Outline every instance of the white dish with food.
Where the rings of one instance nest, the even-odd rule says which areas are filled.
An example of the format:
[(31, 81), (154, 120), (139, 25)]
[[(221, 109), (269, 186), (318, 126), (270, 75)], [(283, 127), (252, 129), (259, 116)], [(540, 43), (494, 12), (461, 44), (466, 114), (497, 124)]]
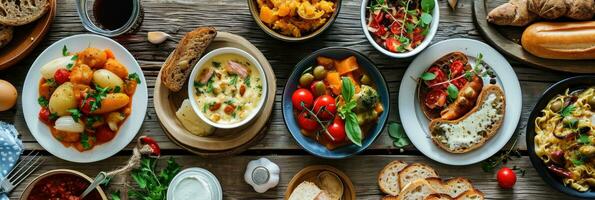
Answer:
[(170, 184), (167, 191), (167, 200), (219, 200), (223, 199), (223, 195), (221, 186), (216, 176), (207, 170), (202, 168), (195, 168), (186, 169), (177, 174), (173, 179)]
[[(31, 133), (42, 147), (55, 156), (68, 161), (83, 163), (99, 161), (107, 158), (117, 153), (130, 143), (140, 129), (146, 113), (148, 99), (147, 86), (142, 70), (132, 55), (120, 44), (108, 38), (90, 34), (82, 34), (61, 39), (50, 46), (40, 54), (31, 67), (25, 79), (22, 97), (23, 111), (27, 125)], [(89, 49), (90, 46), (105, 58), (104, 64), (95, 66), (95, 61), (86, 60), (88, 54), (71, 54)], [(82, 65), (88, 72), (92, 69), (93, 77), (85, 76), (86, 84), (76, 83), (74, 74), (84, 71)], [(59, 134), (55, 134), (57, 130), (66, 135), (79, 137), (83, 149), (79, 148), (76, 143), (66, 143), (64, 138)], [(77, 94), (74, 89), (78, 85), (83, 85), (89, 93), (82, 98), (66, 98)], [(125, 113), (122, 119), (109, 125), (107, 119), (111, 112), (118, 112)], [(59, 85), (54, 92), (50, 92), (51, 96), (44, 93), (43, 86), (51, 80)], [(111, 132), (110, 138), (96, 146), (100, 127), (104, 127), (102, 133)], [(51, 124), (43, 121), (49, 117), (41, 115), (45, 109), (50, 114)], [(117, 73), (106, 69), (114, 66), (124, 70)], [(98, 99), (97, 104), (88, 104), (87, 108), (81, 103)], [(99, 117), (104, 120), (89, 122), (89, 117)], [(135, 80), (136, 84), (128, 86), (128, 80)], [(102, 93), (101, 97), (95, 96), (100, 91), (108, 91)], [(113, 59), (109, 67), (105, 60)], [(79, 65), (74, 63), (76, 60), (84, 63)], [(59, 73), (66, 77), (59, 78)], [(79, 59), (78, 55), (85, 55)], [(75, 68), (82, 70), (76, 72)], [(111, 109), (108, 105), (114, 105)], [(80, 88), (77, 92), (82, 93)]]
[(216, 128), (229, 129), (237, 128), (247, 124), (253, 120), (262, 108), (267, 94), (267, 81), (262, 67), (258, 61), (250, 54), (237, 48), (226, 47), (213, 50), (207, 54), (198, 61), (191, 73), (188, 85), (188, 95), (194, 112), (204, 121), (208, 124)]
[[(522, 95), (519, 82), (511, 66), (502, 55), (486, 44), (475, 40), (467, 39), (452, 39), (436, 43), (420, 54), (409, 66), (401, 83), (399, 95), (399, 113), (404, 128), (409, 138), (416, 148), (433, 160), (450, 165), (467, 165), (476, 163), (488, 158), (500, 150), (509, 140), (515, 131), (520, 117), (522, 106)], [(481, 92), (490, 88), (500, 88), (504, 95), (499, 95), (505, 103), (503, 116), (503, 120), (498, 124), (494, 134), (485, 137), (479, 146), (471, 143), (470, 149), (449, 151), (439, 146), (430, 132), (431, 121), (424, 111), (423, 104), (418, 93), (418, 85), (422, 83), (418, 80), (435, 62), (451, 52), (461, 52), (469, 58), (468, 64), (474, 67), (480, 53), (483, 57), (483, 63), (487, 65), (495, 77), (482, 78), (485, 86)], [(462, 126), (475, 127), (467, 121), (480, 119), (476, 116), (487, 113), (483, 108), (486, 102), (493, 102), (493, 95), (489, 95), (484, 100), (480, 97), (473, 109), (466, 111), (464, 115), (449, 120)], [(454, 138), (455, 142), (464, 142), (470, 139), (463, 136)], [(432, 119), (432, 121), (447, 121), (440, 119)]]

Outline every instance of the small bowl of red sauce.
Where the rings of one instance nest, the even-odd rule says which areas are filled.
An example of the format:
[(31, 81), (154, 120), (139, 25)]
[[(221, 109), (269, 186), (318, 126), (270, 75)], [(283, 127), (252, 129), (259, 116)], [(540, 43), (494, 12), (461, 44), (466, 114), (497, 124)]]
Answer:
[(83, 199), (79, 199), (78, 196), (89, 186), (93, 179), (82, 173), (77, 171), (65, 169), (59, 169), (46, 172), (34, 179), (26, 188), (19, 200), (40, 200), (57, 199), (80, 200), (108, 200), (103, 190), (99, 186)]

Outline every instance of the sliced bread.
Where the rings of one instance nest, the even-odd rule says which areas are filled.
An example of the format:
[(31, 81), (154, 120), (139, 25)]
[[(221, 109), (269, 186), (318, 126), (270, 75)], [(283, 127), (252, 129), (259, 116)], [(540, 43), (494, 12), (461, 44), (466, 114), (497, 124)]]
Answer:
[(0, 13), (0, 24), (4, 25), (13, 26), (19, 26), (27, 24), (32, 22), (38, 19), (42, 16), (48, 11), (50, 7), (49, 0), (5, 0), (0, 2), (0, 10), (3, 10)]
[(407, 163), (403, 161), (397, 160), (393, 161), (384, 167), (380, 172), (378, 176), (378, 184), (381, 191), (387, 194), (394, 196), (398, 195), (400, 191), (399, 178), (398, 173), (407, 166)]
[(432, 194), (426, 197), (424, 200), (453, 200), (453, 199), (450, 195), (442, 193), (436, 193)]
[(497, 133), (504, 119), (505, 111), (505, 98), (504, 93), (499, 86), (492, 85), (484, 87), (481, 93), (474, 108), (464, 116), (456, 120), (433, 119), (429, 125), (431, 136), (434, 143), (441, 148), (452, 153), (465, 153), (480, 147)]
[(469, 190), (475, 189), (474, 188), (470, 180), (467, 179), (462, 177), (455, 177), (457, 178), (452, 178), (448, 180), (445, 182), (448, 192), (445, 193), (448, 194), (452, 197), (456, 197)]
[(399, 198), (397, 196), (385, 195), (387, 196), (383, 196), (382, 199), (383, 200), (396, 200)]
[(484, 200), (484, 194), (480, 191), (476, 189), (470, 189), (455, 198), (457, 200)]
[[(289, 200), (323, 200), (324, 198), (324, 194), (320, 194), (324, 192), (314, 183), (307, 181), (303, 181), (305, 182), (300, 183), (292, 192), (289, 198)], [(318, 198), (322, 197), (322, 199)]]
[(418, 179), (406, 185), (401, 191), (397, 197), (397, 200), (423, 200), (430, 195), (436, 193), (436, 192), (428, 182), (424, 179)]
[(448, 194), (449, 190), (445, 182), (443, 182), (441, 178), (437, 177), (430, 177), (425, 179), (434, 189), (437, 193)]
[(410, 183), (418, 179), (424, 179), (430, 177), (438, 177), (438, 175), (433, 168), (430, 167), (424, 164), (418, 163), (414, 163), (409, 165), (402, 170), (398, 173), (399, 180), (399, 184), (401, 187), (405, 187)]
[(5, 46), (12, 40), (13, 36), (13, 27), (11, 26), (0, 25), (0, 48), (4, 47)]
[(214, 27), (199, 27), (186, 34), (179, 43), (171, 56), (166, 60), (161, 73), (161, 78), (164, 85), (170, 90), (175, 92), (180, 91), (187, 82), (186, 82), (194, 66), (216, 36), (217, 33)]

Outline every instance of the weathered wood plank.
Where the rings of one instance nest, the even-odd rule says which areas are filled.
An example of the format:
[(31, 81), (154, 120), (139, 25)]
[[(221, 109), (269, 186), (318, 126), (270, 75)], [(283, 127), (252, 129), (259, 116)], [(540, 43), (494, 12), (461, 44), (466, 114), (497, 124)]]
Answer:
[[(460, 176), (469, 178), (473, 182), (475, 187), (482, 191), (488, 199), (538, 199), (542, 198), (553, 199), (572, 199), (556, 191), (550, 187), (540, 178), (532, 167), (527, 156), (508, 162), (509, 167), (515, 166), (527, 169), (526, 175), (518, 177), (515, 187), (511, 190), (504, 190), (499, 188), (494, 173), (483, 172), (480, 165), (473, 165), (462, 168), (443, 165), (433, 162), (423, 156), (400, 156), (357, 156), (337, 162), (333, 160), (325, 160), (309, 156), (265, 156), (280, 166), (282, 172), (280, 181), (277, 187), (263, 194), (259, 194), (253, 191), (251, 187), (242, 181), (245, 166), (250, 160), (259, 158), (254, 156), (238, 156), (230, 158), (205, 160), (192, 156), (174, 156), (183, 168), (194, 167), (201, 167), (207, 169), (216, 175), (222, 186), (224, 193), (224, 199), (281, 199), (291, 178), (300, 170), (306, 166), (318, 164), (325, 164), (334, 166), (347, 174), (352, 180), (356, 189), (357, 199), (379, 199), (382, 195), (378, 188), (376, 180), (378, 172), (386, 164), (393, 160), (398, 159), (411, 163), (416, 162), (426, 163), (435, 168), (443, 179)], [(113, 157), (101, 162), (90, 164), (77, 164), (77, 165), (48, 156), (49, 162), (13, 191), (11, 198), (18, 198), (26, 186), (34, 177), (43, 172), (53, 169), (67, 168), (80, 171), (92, 177), (101, 170), (111, 170), (116, 165), (124, 164), (127, 157), (121, 156)]]
[[(145, 73), (149, 87), (149, 96), (152, 97), (154, 81), (161, 64), (174, 46), (174, 41), (159, 45), (153, 45), (145, 41), (146, 31), (166, 31), (178, 39), (186, 32), (197, 26), (212, 25), (223, 31), (227, 31), (244, 36), (262, 51), (274, 68), (277, 78), (278, 87), (275, 108), (268, 134), (261, 143), (251, 149), (256, 150), (289, 149), (299, 149), (285, 127), (280, 110), (282, 89), (293, 67), (299, 60), (315, 50), (330, 46), (340, 46), (353, 48), (366, 54), (376, 63), (387, 80), (391, 97), (391, 111), (389, 115), (391, 121), (398, 121), (397, 96), (400, 81), (411, 59), (394, 59), (383, 55), (374, 49), (363, 36), (359, 21), (359, 11), (360, 1), (349, 0), (344, 2), (337, 20), (331, 28), (318, 38), (303, 43), (295, 44), (284, 43), (273, 39), (261, 31), (251, 18), (245, 1), (230, 0), (220, 1), (215, 0), (199, 1), (175, 1), (147, 0), (142, 2), (145, 8), (145, 19), (143, 25), (138, 33), (116, 39), (121, 43), (138, 59)], [(59, 12), (45, 41), (26, 59), (11, 69), (0, 71), (0, 79), (5, 79), (15, 84), (20, 91), (29, 67), (40, 52), (57, 40), (75, 34), (86, 33), (77, 16), (73, 0), (58, 1)], [(511, 61), (522, 85), (523, 93), (523, 113), (518, 131), (521, 135), (520, 148), (525, 150), (524, 129), (529, 112), (542, 91), (551, 84), (570, 75), (527, 67)], [(471, 38), (481, 40), (472, 23), (470, 1), (461, 1), (456, 12), (451, 11), (447, 6), (445, 1), (440, 1), (441, 17), (439, 31), (433, 42), (459, 37)], [(7, 121), (15, 124), (22, 135), (28, 149), (36, 149), (40, 148), (26, 127), (23, 117), (37, 117), (22, 115), (20, 100), (17, 109), (0, 113), (0, 120)], [(149, 99), (148, 115), (143, 125), (142, 133), (153, 136), (157, 139), (164, 149), (179, 149), (176, 145), (170, 142), (159, 127), (151, 99)], [(391, 147), (391, 142), (385, 132), (373, 145), (370, 149), (383, 149)]]

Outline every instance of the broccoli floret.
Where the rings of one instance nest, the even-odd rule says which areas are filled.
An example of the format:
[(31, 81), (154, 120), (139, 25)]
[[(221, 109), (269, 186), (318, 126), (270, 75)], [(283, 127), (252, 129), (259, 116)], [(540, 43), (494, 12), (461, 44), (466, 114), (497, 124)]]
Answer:
[(363, 112), (373, 110), (379, 100), (379, 96), (376, 90), (373, 88), (367, 85), (361, 85), (361, 87), (360, 92), (355, 95), (354, 95), (357, 102), (357, 105), (356, 110), (359, 112)]

